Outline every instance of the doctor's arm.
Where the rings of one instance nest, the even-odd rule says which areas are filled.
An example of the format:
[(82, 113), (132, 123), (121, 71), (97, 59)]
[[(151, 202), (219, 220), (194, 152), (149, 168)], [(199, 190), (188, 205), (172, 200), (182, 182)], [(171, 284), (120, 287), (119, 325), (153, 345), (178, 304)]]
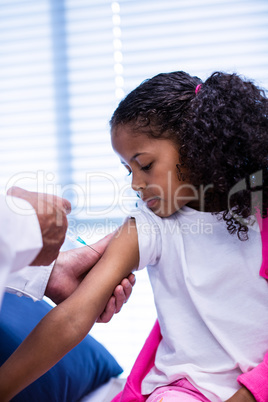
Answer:
[(139, 260), (138, 239), (135, 221), (130, 218), (120, 229), (111, 241), (99, 262), (95, 265), (72, 295), (48, 313), (44, 318), (0, 369), (0, 393), (2, 402), (9, 400), (20, 391), (46, 372), (85, 337), (103, 310), (117, 284), (138, 267)]

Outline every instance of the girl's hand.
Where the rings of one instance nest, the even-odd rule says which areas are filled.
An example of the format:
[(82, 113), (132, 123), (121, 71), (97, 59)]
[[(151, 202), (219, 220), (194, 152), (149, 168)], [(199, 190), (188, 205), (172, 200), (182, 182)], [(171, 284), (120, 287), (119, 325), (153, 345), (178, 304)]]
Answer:
[(244, 387), (241, 387), (233, 396), (226, 401), (224, 402), (256, 402), (255, 398), (254, 397), (248, 389)]

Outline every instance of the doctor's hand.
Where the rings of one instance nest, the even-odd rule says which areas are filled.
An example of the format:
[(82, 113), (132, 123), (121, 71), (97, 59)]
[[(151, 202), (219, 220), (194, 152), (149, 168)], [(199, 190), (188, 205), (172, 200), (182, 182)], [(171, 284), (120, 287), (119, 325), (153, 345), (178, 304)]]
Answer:
[(255, 398), (254, 397), (248, 389), (244, 387), (241, 387), (232, 397), (225, 401), (226, 402), (256, 402)]
[(59, 253), (60, 248), (64, 241), (68, 224), (66, 215), (71, 212), (71, 204), (65, 199), (52, 195), (43, 193), (31, 192), (18, 187), (11, 187), (7, 193), (9, 196), (21, 198), (29, 202), (35, 211), (39, 222), (43, 243), (43, 247), (35, 259), (30, 265), (38, 266), (43, 265), (48, 265), (56, 259)]
[(110, 321), (114, 314), (118, 313), (121, 309), (123, 305), (123, 304), (127, 302), (131, 294), (133, 286), (135, 285), (135, 278), (134, 274), (130, 274), (128, 277), (123, 279), (120, 284), (116, 287), (112, 296), (108, 302), (104, 310), (100, 316), (97, 321), (99, 323), (106, 323)]
[(121, 309), (123, 305), (123, 304), (127, 302), (132, 292), (132, 289), (135, 284), (135, 278), (134, 274), (130, 274), (128, 277), (123, 279), (120, 284), (116, 287), (112, 296), (108, 302), (105, 308), (105, 309), (100, 316), (97, 321), (99, 323), (106, 323), (110, 321), (114, 314), (118, 313)]
[[(96, 264), (100, 257), (101, 256), (88, 247), (84, 246), (79, 248), (66, 251), (60, 253), (55, 263), (50, 276), (45, 293), (45, 295), (57, 304), (61, 303), (64, 300), (76, 289), (90, 269)], [(115, 313), (119, 312), (124, 304), (130, 297), (135, 281), (135, 276), (131, 273), (127, 278), (123, 279), (121, 283), (115, 289), (113, 295), (108, 302), (105, 309), (97, 321), (105, 323), (109, 321)], [(101, 255), (103, 253), (112, 237), (113, 237), (113, 233), (92, 245)]]

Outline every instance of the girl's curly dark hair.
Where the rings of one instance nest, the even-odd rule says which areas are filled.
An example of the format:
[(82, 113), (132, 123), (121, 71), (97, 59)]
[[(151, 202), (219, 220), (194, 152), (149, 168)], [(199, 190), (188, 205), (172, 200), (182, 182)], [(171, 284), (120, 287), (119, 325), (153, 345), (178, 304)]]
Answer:
[(120, 124), (130, 124), (133, 130), (157, 138), (169, 138), (177, 144), (180, 156), (180, 164), (188, 169), (188, 181), (197, 187), (210, 188), (206, 193), (205, 210), (218, 212), (226, 223), (228, 231), (232, 234), (236, 233), (241, 240), (247, 239), (249, 217), (259, 209), (263, 218), (267, 217), (268, 209), (268, 100), (264, 92), (255, 86), (252, 82), (241, 79), (238, 75), (219, 72), (214, 73), (204, 82), (196, 94), (196, 88), (202, 81), (197, 77), (193, 77), (183, 71), (160, 74), (144, 82), (130, 93), (119, 105), (114, 113), (110, 122), (112, 130)]

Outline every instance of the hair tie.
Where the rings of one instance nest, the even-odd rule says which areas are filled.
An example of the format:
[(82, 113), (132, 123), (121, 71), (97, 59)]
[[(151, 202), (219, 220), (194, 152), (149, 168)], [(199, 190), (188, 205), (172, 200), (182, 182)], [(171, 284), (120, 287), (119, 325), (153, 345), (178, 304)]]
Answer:
[(198, 84), (195, 89), (195, 94), (197, 94), (201, 88), (202, 84)]

